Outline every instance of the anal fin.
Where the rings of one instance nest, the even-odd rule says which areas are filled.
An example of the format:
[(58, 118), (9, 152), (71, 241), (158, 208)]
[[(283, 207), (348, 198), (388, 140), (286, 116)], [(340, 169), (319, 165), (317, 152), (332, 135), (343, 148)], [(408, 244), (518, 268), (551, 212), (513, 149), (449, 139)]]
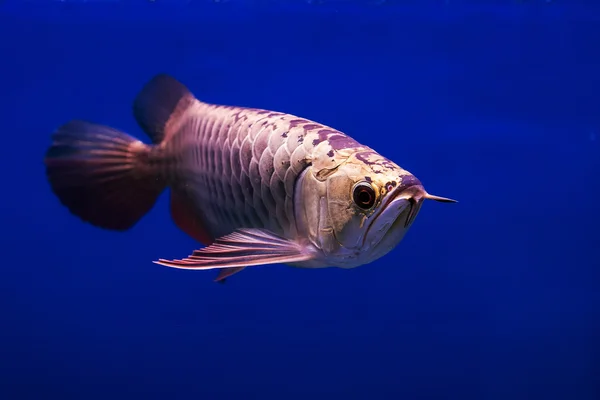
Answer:
[(203, 270), (228, 268), (235, 269), (245, 267), (279, 263), (283, 264), (294, 263), (311, 260), (315, 257), (313, 248), (260, 229), (239, 229), (232, 233), (217, 239), (209, 246), (195, 251), (189, 257), (178, 260), (172, 260), (160, 259), (154, 263), (174, 268)]
[(184, 232), (202, 244), (207, 246), (213, 243), (214, 239), (205, 227), (200, 215), (195, 211), (189, 200), (185, 195), (172, 190), (171, 192), (170, 203), (171, 216), (175, 224)]

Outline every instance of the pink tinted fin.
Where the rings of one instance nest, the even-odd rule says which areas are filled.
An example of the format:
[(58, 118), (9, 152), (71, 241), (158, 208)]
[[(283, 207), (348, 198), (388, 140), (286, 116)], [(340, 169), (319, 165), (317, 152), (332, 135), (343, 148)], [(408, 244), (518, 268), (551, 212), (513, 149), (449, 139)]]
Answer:
[(264, 230), (254, 229), (239, 229), (232, 233), (217, 239), (209, 246), (195, 251), (189, 257), (179, 260), (172, 260), (160, 259), (154, 263), (174, 268), (203, 270), (225, 268), (235, 268), (280, 263), (284, 264), (311, 260), (314, 256), (311, 249), (291, 240), (279, 236)]
[(172, 218), (176, 225), (184, 232), (202, 244), (208, 246), (214, 242), (214, 238), (209, 233), (197, 212), (195, 212), (188, 199), (185, 195), (172, 191), (170, 199), (170, 210)]
[(225, 283), (226, 278), (227, 278), (245, 269), (245, 267), (236, 267), (232, 268), (227, 268), (220, 270), (220, 271), (215, 279), (215, 282), (224, 283)]
[(146, 83), (137, 96), (133, 105), (133, 113), (136, 120), (140, 126), (152, 140), (156, 144), (168, 139), (177, 131), (186, 111), (194, 103), (195, 98), (185, 85), (184, 85), (171, 76), (164, 74), (160, 74), (153, 77), (150, 81)]
[(160, 194), (165, 189), (165, 185), (147, 161), (152, 148), (131, 136), (118, 130), (89, 122), (73, 120), (59, 127), (52, 137), (52, 144), (48, 149), (44, 158), (47, 178), (53, 191), (63, 205), (82, 220), (100, 228), (123, 231), (132, 227), (147, 213), (151, 210)]

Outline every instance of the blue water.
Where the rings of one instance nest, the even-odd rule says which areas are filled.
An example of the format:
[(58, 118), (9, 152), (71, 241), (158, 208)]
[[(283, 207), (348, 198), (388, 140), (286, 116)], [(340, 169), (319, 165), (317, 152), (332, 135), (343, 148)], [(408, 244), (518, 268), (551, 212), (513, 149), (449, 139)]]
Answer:
[[(600, 123), (600, 7), (555, 1), (497, 2), (475, 5), (464, 2), (340, 2), (253, 2), (232, 0), (220, 2), (4, 2), (0, 7), (0, 90), (2, 195), (0, 199), (1, 252), (0, 281), (0, 399), (228, 399), (374, 399), (592, 400), (600, 398)], [(198, 245), (171, 223), (166, 193), (148, 216), (126, 234), (104, 231), (81, 222), (60, 205), (46, 181), (42, 160), (53, 129), (74, 117), (107, 124), (143, 137), (130, 112), (133, 99), (146, 80), (163, 71), (185, 82), (200, 99), (211, 102), (273, 109), (306, 117), (340, 129), (416, 174), (431, 193), (458, 199), (460, 204), (426, 203), (401, 246), (374, 264), (351, 270), (299, 270), (278, 265), (248, 269), (221, 285), (213, 283), (214, 272), (179, 271), (152, 264), (152, 259), (185, 257)]]

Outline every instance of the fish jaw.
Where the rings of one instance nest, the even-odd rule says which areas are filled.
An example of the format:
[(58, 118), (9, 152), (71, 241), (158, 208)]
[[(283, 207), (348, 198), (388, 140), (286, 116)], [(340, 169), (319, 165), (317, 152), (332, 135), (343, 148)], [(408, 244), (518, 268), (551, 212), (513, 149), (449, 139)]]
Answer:
[(410, 198), (402, 196), (398, 196), (391, 201), (379, 216), (377, 216), (369, 228), (365, 236), (365, 241), (363, 246), (366, 257), (362, 260), (362, 264), (370, 263), (384, 256), (398, 246), (404, 238), (421, 207), (422, 202), (416, 203)]
[(346, 253), (337, 260), (337, 266), (344, 269), (354, 268), (371, 263), (384, 256), (398, 246), (405, 236), (411, 224), (407, 224), (407, 220), (413, 215), (416, 216), (420, 208), (421, 203), (415, 206), (409, 197), (399, 195), (388, 202), (378, 215), (372, 217), (372, 222), (367, 226), (360, 246), (352, 249), (345, 249), (337, 253)]
[(380, 214), (376, 216), (366, 232), (363, 246), (364, 256), (361, 265), (372, 262), (384, 256), (395, 248), (402, 241), (418, 215), (425, 200), (434, 200), (438, 202), (453, 203), (458, 202), (452, 199), (429, 194), (418, 179), (411, 174), (407, 174), (402, 180), (404, 184), (392, 192), (389, 199)]

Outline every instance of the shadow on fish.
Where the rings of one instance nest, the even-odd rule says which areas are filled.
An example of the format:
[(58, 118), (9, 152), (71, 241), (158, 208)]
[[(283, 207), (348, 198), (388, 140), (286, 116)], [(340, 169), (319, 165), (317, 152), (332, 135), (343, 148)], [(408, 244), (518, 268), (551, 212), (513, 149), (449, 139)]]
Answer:
[(118, 231), (129, 230), (151, 209), (162, 192), (169, 187), (171, 216), (178, 227), (205, 246), (186, 258), (173, 260), (161, 259), (154, 263), (175, 268), (201, 270), (220, 269), (216, 280), (221, 281), (247, 267), (280, 263), (303, 268), (341, 267), (352, 268), (369, 263), (387, 254), (402, 240), (426, 199), (449, 203), (456, 200), (430, 195), (416, 177), (393, 162), (341, 132), (318, 123), (288, 114), (266, 110), (209, 104), (198, 100), (182, 83), (167, 75), (157, 75), (143, 87), (133, 104), (134, 117), (153, 143), (149, 145), (116, 129), (74, 119), (57, 129), (45, 157), (46, 173), (53, 192), (72, 214), (97, 227)]

